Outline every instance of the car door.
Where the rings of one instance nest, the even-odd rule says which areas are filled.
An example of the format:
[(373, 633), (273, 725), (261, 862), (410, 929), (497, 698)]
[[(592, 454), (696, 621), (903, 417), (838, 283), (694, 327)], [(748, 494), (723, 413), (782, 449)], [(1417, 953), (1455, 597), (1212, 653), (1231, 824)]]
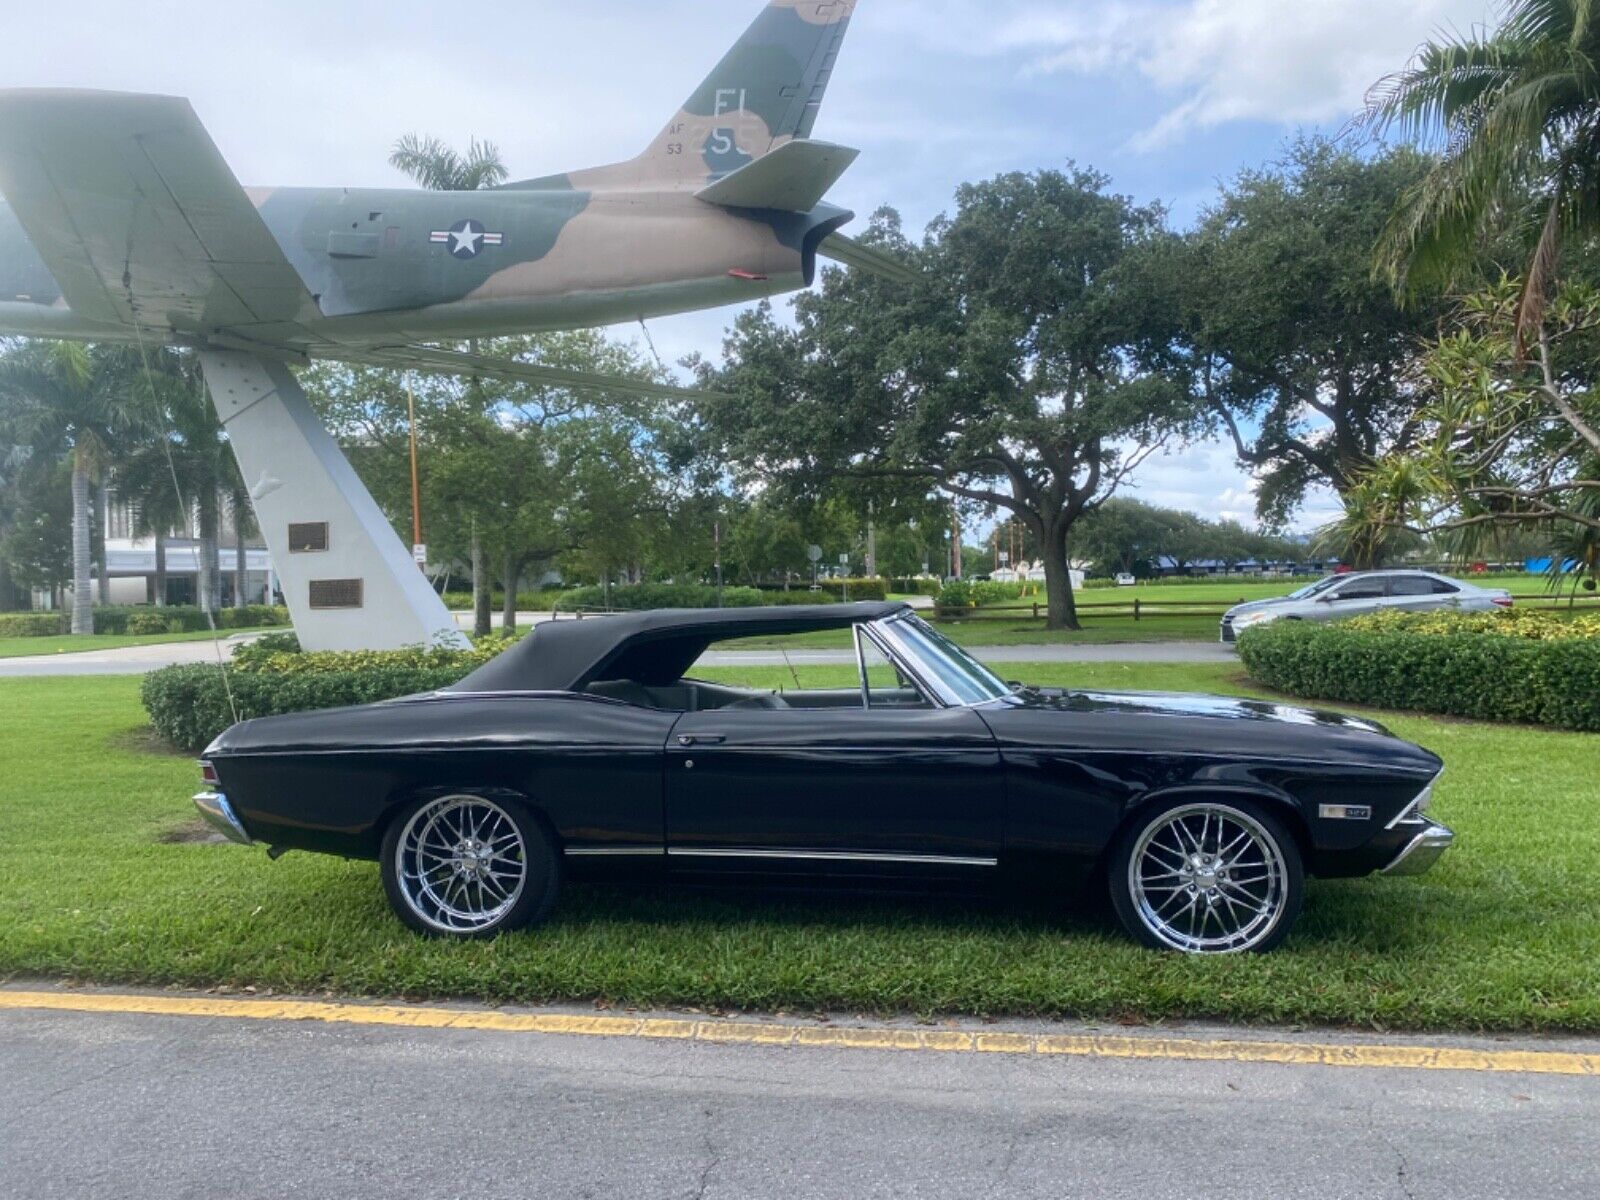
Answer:
[(1316, 605), (1315, 617), (1325, 620), (1339, 620), (1376, 611), (1387, 603), (1388, 589), (1386, 578), (1380, 575), (1357, 576), (1334, 588), (1327, 597)]
[(1422, 612), (1455, 606), (1458, 600), (1459, 589), (1449, 582), (1424, 574), (1419, 573), (1394, 576), (1390, 582), (1389, 607), (1409, 612)]
[(873, 670), (860, 692), (796, 693), (780, 707), (732, 707), (684, 714), (671, 731), (666, 754), (666, 802), (669, 863), (675, 871), (770, 871), (798, 875), (980, 875), (995, 865), (1004, 828), (1004, 783), (998, 747), (985, 722), (970, 708), (936, 706), (908, 680), (878, 678)]

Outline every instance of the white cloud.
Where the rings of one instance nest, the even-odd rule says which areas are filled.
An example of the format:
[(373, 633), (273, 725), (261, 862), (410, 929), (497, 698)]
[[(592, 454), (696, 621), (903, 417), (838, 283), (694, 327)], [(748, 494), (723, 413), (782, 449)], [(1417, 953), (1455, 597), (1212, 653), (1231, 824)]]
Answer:
[(1099, 75), (1114, 71), (1136, 71), (1169, 101), (1158, 121), (1135, 137), (1134, 146), (1147, 150), (1170, 142), (1183, 133), (1243, 119), (1291, 125), (1342, 119), (1356, 112), (1367, 89), (1382, 76), (1401, 67), (1420, 44), (1444, 30), (1465, 30), (1485, 22), (1493, 0), (1198, 0), (1098, 0), (1069, 6), (1035, 1), (1000, 5), (986, 32), (959, 22), (952, 40), (964, 41), (968, 53), (1022, 56), (1025, 73)]
[[(1135, 473), (1122, 494), (1152, 505), (1188, 511), (1212, 520), (1234, 520), (1248, 528), (1256, 527), (1256, 480), (1240, 466), (1231, 445), (1214, 439), (1152, 456)], [(1327, 489), (1315, 488), (1308, 495), (1305, 503), (1292, 522), (1293, 531), (1310, 532), (1336, 518), (1341, 510), (1336, 496)]]

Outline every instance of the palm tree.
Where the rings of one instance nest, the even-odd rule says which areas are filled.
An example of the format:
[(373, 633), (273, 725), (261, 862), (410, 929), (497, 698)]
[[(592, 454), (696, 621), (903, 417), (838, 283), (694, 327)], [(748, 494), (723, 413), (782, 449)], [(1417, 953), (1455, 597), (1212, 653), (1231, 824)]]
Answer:
[[(494, 187), (505, 181), (509, 174), (494, 143), (472, 139), (465, 157), (439, 139), (411, 133), (400, 138), (391, 151), (390, 164), (408, 175), (422, 188), (443, 191), (473, 191)], [(492, 627), (492, 598), (486, 558), (474, 517), (470, 545), (474, 607), (474, 637), (488, 637)], [(482, 394), (479, 382), (475, 379), (469, 383), (475, 394)], [(507, 591), (515, 591), (515, 581), (506, 581)]]
[(73, 602), (70, 629), (74, 635), (93, 633), (91, 486), (110, 467), (117, 445), (142, 423), (143, 410), (131, 396), (127, 356), (119, 351), (93, 350), (76, 343), (27, 343), (0, 360), (0, 419), (8, 436), (0, 438), (28, 448), (41, 461), (69, 456), (71, 461)]
[(497, 186), (506, 180), (508, 172), (494, 143), (472, 139), (464, 156), (438, 138), (426, 137), (413, 133), (399, 138), (391, 152), (389, 163), (412, 178), (422, 188), (441, 191), (474, 191)]
[(1494, 33), (1425, 44), (1406, 69), (1384, 79), (1370, 92), (1363, 124), (1375, 135), (1395, 131), (1439, 150), (1438, 161), (1430, 173), (1404, 196), (1377, 249), (1377, 266), (1400, 290), (1417, 292), (1446, 285), (1478, 255), (1484, 236), (1497, 226), (1528, 217), (1538, 230), (1524, 275), (1516, 319), (1519, 351), (1536, 339), (1558, 263), (1563, 239), (1600, 223), (1600, 0), (1509, 0), (1504, 21)]

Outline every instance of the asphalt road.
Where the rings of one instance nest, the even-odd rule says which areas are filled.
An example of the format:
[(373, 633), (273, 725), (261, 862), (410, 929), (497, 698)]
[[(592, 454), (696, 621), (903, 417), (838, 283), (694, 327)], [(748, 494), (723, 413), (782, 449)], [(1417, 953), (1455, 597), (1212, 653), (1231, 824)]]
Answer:
[[(218, 652), (213, 642), (205, 641), (140, 646), (66, 654), (0, 659), (0, 677), (139, 675), (177, 663), (215, 663)], [(1237, 661), (1233, 647), (1207, 642), (1172, 642), (1092, 645), (1054, 645), (975, 647), (972, 652), (983, 661), (995, 663), (1038, 662), (1141, 662), (1200, 663)], [(701, 661), (707, 666), (851, 665), (856, 661), (850, 651), (794, 650), (785, 655), (774, 651), (709, 652)], [(248, 635), (223, 643), (223, 658), (230, 656), (232, 643), (256, 636)]]
[(1593, 1197), (1600, 1152), (1600, 1078), (1379, 1068), (769, 1046), (168, 1016), (0, 1011), (0, 1196), (23, 1199), (208, 1197), (471, 1198), (661, 1197), (716, 1198), (1028, 1197), (1159, 1200), (1203, 1197), (1440, 1200)]

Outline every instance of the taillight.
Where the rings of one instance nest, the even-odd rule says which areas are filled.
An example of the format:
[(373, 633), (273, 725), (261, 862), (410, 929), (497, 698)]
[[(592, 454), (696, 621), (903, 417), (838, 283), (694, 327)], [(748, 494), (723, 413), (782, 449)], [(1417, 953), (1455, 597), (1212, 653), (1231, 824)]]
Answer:
[(205, 784), (212, 786), (218, 785), (219, 781), (215, 767), (209, 760), (200, 760), (199, 764), (201, 771), (202, 779)]
[(1504, 597), (1492, 597), (1492, 603), (1498, 607), (1508, 609), (1514, 607), (1514, 601), (1510, 596)]

